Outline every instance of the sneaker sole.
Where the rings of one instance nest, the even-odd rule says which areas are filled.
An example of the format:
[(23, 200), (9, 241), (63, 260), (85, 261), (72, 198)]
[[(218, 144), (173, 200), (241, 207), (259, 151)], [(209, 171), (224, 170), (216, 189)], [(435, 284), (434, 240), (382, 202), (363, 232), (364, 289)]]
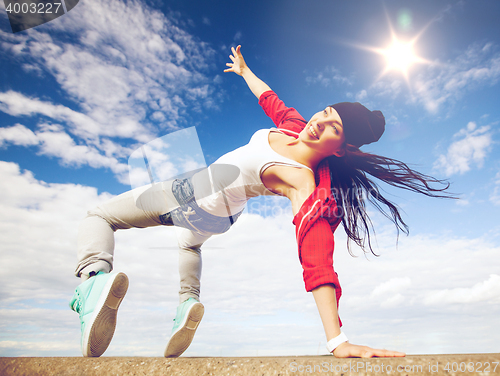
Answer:
[(83, 355), (87, 357), (99, 357), (105, 352), (113, 337), (116, 325), (117, 310), (127, 291), (129, 283), (128, 278), (124, 273), (118, 273), (107, 282), (100, 299), (94, 311), (94, 315), (87, 336), (85, 336), (86, 340), (83, 345)]
[(200, 303), (195, 303), (190, 309), (186, 315), (187, 319), (172, 336), (169, 341), (165, 350), (164, 356), (168, 358), (171, 357), (178, 357), (189, 347), (194, 337), (197, 328), (204, 314), (204, 306)]

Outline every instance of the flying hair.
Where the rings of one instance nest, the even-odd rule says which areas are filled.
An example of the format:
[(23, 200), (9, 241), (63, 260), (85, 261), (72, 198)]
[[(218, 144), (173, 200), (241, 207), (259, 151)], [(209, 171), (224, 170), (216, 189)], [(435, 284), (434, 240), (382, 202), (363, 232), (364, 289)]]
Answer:
[(453, 194), (446, 192), (450, 185), (448, 181), (438, 179), (411, 169), (408, 165), (398, 160), (364, 152), (355, 146), (347, 144), (345, 156), (340, 157), (332, 156), (327, 158), (330, 170), (332, 192), (337, 202), (342, 223), (348, 237), (347, 242), (348, 251), (352, 255), (350, 244), (351, 240), (366, 252), (368, 248), (373, 255), (378, 256), (373, 250), (371, 242), (371, 234), (374, 230), (373, 225), (368, 215), (366, 205), (366, 199), (387, 218), (393, 222), (396, 228), (398, 239), (400, 232), (409, 235), (409, 228), (402, 218), (398, 207), (382, 195), (379, 187), (368, 175), (392, 186), (423, 194), (430, 197), (445, 198), (457, 198)]

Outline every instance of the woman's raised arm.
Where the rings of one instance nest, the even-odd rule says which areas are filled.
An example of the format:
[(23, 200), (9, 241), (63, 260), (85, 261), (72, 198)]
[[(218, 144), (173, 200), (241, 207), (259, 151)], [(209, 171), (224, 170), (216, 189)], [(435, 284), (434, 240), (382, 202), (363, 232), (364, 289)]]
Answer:
[(260, 98), (261, 94), (271, 89), (268, 85), (256, 76), (245, 63), (243, 56), (241, 53), (241, 45), (238, 45), (236, 49), (232, 46), (232, 55), (229, 56), (233, 63), (227, 63), (228, 69), (224, 70), (224, 72), (233, 72), (243, 77), (253, 94), (258, 98)]

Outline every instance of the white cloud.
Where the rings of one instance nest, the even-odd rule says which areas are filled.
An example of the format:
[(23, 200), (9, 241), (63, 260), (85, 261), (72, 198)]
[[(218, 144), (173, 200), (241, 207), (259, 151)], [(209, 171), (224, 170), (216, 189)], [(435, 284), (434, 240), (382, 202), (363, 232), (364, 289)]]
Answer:
[(98, 123), (88, 116), (61, 105), (56, 105), (47, 101), (42, 101), (37, 98), (30, 98), (20, 93), (12, 91), (8, 91), (4, 93), (0, 93), (0, 110), (13, 116), (28, 116), (32, 117), (38, 115), (42, 115), (54, 120), (66, 123), (69, 129), (81, 138), (90, 140), (102, 134), (107, 134), (102, 132), (107, 132), (104, 130), (101, 131)]
[[(443, 352), (484, 352), (500, 339), (495, 333), (489, 333), (483, 346), (472, 340), (465, 347), (457, 348), (461, 338), (469, 338), (497, 322), (499, 304), (490, 304), (498, 299), (499, 246), (482, 239), (453, 239), (420, 235), (400, 239), (398, 251), (394, 249), (394, 233), (381, 228), (376, 235), (382, 257), (365, 259), (349, 257), (345, 245), (345, 236), (340, 229), (336, 235), (335, 265), (344, 291), (340, 304), (340, 314), (352, 342), (413, 352), (432, 352), (427, 341), (422, 341), (421, 329), (424, 325), (429, 333), (447, 331), (448, 335), (437, 341)], [(203, 248), (204, 266), (202, 285), (202, 300), (207, 310), (195, 340), (185, 356), (232, 356), (316, 354), (321, 341), (320, 353), (324, 353), (324, 334), (312, 295), (305, 293), (290, 214), (287, 210), (268, 210), (266, 218), (256, 214), (244, 214), (228, 233), (211, 238)], [(0, 210), (5, 214), (0, 221), (0, 307), (0, 355), (53, 356), (79, 356), (79, 317), (66, 306), (78, 281), (74, 276), (77, 228), (87, 209), (111, 197), (107, 193), (98, 194), (95, 188), (71, 184), (49, 184), (35, 179), (30, 171), (21, 171), (15, 163), (0, 162)], [(178, 278), (175, 230), (159, 226), (148, 229), (135, 229), (116, 232), (115, 270), (125, 271), (130, 279), (129, 291), (120, 309), (116, 333), (106, 356), (161, 356), (169, 334), (177, 305)], [(454, 304), (425, 305), (426, 297), (448, 290), (456, 301), (464, 290), (482, 298)], [(471, 322), (470, 316), (480, 314), (480, 322)], [(457, 326), (467, 328), (459, 333), (455, 330)], [(283, 338), (294, 339), (284, 345)]]
[(489, 127), (485, 126), (478, 128), (475, 122), (469, 122), (466, 127), (462, 129), (453, 136), (455, 140), (448, 148), (446, 155), (440, 155), (434, 165), (434, 168), (441, 170), (448, 176), (458, 173), (462, 174), (470, 170), (473, 163), (479, 168), (481, 168), (492, 145), (492, 134)]
[(77, 145), (71, 136), (56, 127), (52, 126), (50, 127), (42, 127), (42, 131), (37, 132), (37, 137), (40, 143), (40, 154), (59, 158), (64, 165), (75, 166), (87, 165), (94, 168), (108, 168), (116, 174), (121, 177), (121, 181), (128, 183), (127, 177), (122, 175), (128, 171), (127, 165), (118, 161), (117, 158), (102, 155), (96, 147), (87, 145)]
[(367, 97), (367, 91), (363, 89), (364, 90), (362, 90), (356, 94), (355, 98), (357, 99), (355, 100), (359, 102), (363, 100)]
[(400, 304), (404, 302), (404, 297), (402, 293), (411, 285), (411, 279), (408, 277), (401, 278), (393, 278), (376, 286), (371, 294), (371, 298), (377, 300), (383, 308), (388, 308), (393, 307)]
[(321, 71), (316, 71), (312, 73), (307, 71), (304, 72), (306, 76), (305, 81), (309, 84), (319, 84), (323, 86), (328, 87), (332, 85), (336, 85), (340, 84), (345, 85), (353, 85), (353, 79), (351, 76), (350, 78), (343, 75), (341, 73), (338, 69), (333, 66), (327, 66)]
[(496, 176), (495, 188), (490, 196), (490, 200), (493, 204), (498, 205), (500, 206), (500, 171)]
[(429, 112), (433, 113), (437, 112), (444, 103), (452, 103), (461, 97), (465, 91), (472, 90), (482, 85), (494, 85), (500, 79), (500, 55), (494, 53), (494, 47), (492, 43), (487, 43), (483, 45), (475, 44), (468, 47), (466, 51), (452, 61), (450, 61), (445, 64), (436, 63), (420, 74), (416, 76), (413, 86), (415, 90), (415, 97)]
[(398, 293), (402, 290), (411, 285), (411, 279), (407, 277), (402, 278), (393, 278), (376, 286), (371, 295), (376, 298), (389, 294), (393, 294)]
[[(462, 53), (455, 58), (444, 63), (436, 61), (429, 64), (419, 65), (415, 68), (416, 74), (409, 73), (408, 84), (403, 80), (390, 75), (383, 76), (374, 83), (366, 90), (369, 97), (377, 96), (395, 99), (402, 96), (407, 91), (406, 98), (409, 103), (417, 103), (423, 106), (429, 113), (436, 114), (444, 105), (452, 105), (468, 91), (472, 91), (482, 86), (490, 86), (496, 84), (500, 78), (500, 54), (496, 52), (497, 48), (492, 42), (481, 44), (472, 44)], [(405, 88), (409, 85), (409, 91)]]
[[(69, 310), (67, 304), (78, 281), (73, 274), (76, 262), (76, 237), (78, 226), (87, 209), (111, 197), (106, 193), (98, 195), (95, 188), (69, 184), (49, 184), (35, 179), (30, 171), (21, 171), (15, 163), (0, 162), (0, 211), (10, 214), (0, 219), (0, 239), (2, 246), (0, 269), (0, 328), (2, 335), (0, 342), (0, 355), (42, 355), (53, 354), (78, 356), (80, 331), (77, 314)], [(204, 268), (202, 296), (207, 312), (194, 344), (187, 354), (220, 355), (220, 352), (245, 355), (252, 351), (260, 351), (261, 356), (274, 351), (284, 355), (292, 351), (268, 340), (259, 343), (263, 336), (268, 337), (262, 331), (281, 309), (285, 311), (285, 317), (280, 317), (280, 326), (268, 328), (281, 336), (292, 330), (300, 340), (290, 348), (311, 347), (314, 354), (317, 347), (316, 338), (323, 338), (320, 321), (316, 319), (312, 297), (304, 291), (295, 243), (294, 230), (289, 217), (265, 219), (255, 214), (242, 216), (228, 234), (211, 238), (204, 248)], [(138, 229), (116, 232), (115, 269), (127, 272), (131, 282), (128, 294), (121, 307), (116, 335), (107, 355), (152, 355), (161, 356), (168, 337), (177, 304), (178, 279), (175, 231), (171, 228), (158, 227), (147, 229)], [(232, 344), (242, 336), (248, 339), (237, 351)], [(311, 336), (311, 324), (317, 335)], [(221, 325), (232, 330), (220, 330)], [(270, 343), (266, 349), (261, 343)]]
[(375, 82), (368, 90), (369, 93), (378, 97), (383, 97), (387, 96), (394, 100), (401, 96), (403, 91), (404, 85), (403, 81), (399, 79), (393, 79), (389, 80), (380, 80)]
[(500, 276), (492, 273), (487, 280), (477, 283), (469, 288), (459, 288), (439, 290), (430, 292), (424, 301), (424, 304), (429, 305), (463, 304), (471, 303), (486, 302), (489, 304), (495, 304), (500, 303)]
[(6, 144), (11, 143), (15, 145), (29, 146), (39, 144), (36, 135), (32, 131), (21, 124), (17, 124), (13, 126), (8, 128), (0, 128), (0, 147)]
[(50, 298), (65, 299), (67, 292), (57, 284), (67, 281), (66, 265), (74, 263), (74, 255), (67, 251), (74, 247), (73, 242), (79, 221), (85, 214), (85, 206), (95, 204), (100, 200), (110, 197), (105, 194), (98, 198), (96, 189), (69, 184), (50, 184), (36, 180), (30, 171), (21, 172), (18, 165), (0, 161), (0, 184), (2, 195), (0, 206), (3, 213), (7, 213), (0, 222), (0, 235), (2, 244), (1, 267), (3, 281), (0, 290), (1, 301), (3, 306), (13, 301), (28, 299), (42, 300)]
[[(63, 164), (78, 154), (84, 157), (84, 162), (94, 167), (109, 167), (123, 181), (121, 163), (110, 160), (106, 147), (112, 143), (111, 138), (119, 138), (124, 145), (132, 140), (145, 143), (156, 137), (160, 133), (168, 132), (183, 126), (190, 116), (186, 109), (189, 104), (190, 112), (217, 107), (218, 99), (212, 96), (216, 82), (207, 75), (214, 52), (212, 48), (179, 28), (174, 20), (138, 1), (117, 1), (90, 0), (78, 5), (78, 12), (71, 12), (41, 29), (30, 29), (26, 33), (14, 34), (0, 31), (2, 39), (0, 48), (23, 63), (28, 72), (50, 74), (55, 78), (67, 100), (73, 102), (74, 106), (54, 103), (50, 99), (30, 97), (14, 89), (0, 94), (0, 110), (13, 116), (34, 118), (41, 123), (54, 122), (64, 125), (64, 134), (47, 134), (44, 141), (51, 146), (42, 150), (63, 160)], [(36, 140), (23, 128), (9, 128), (10, 135), (4, 132), (0, 135), (7, 144), (29, 145)], [(57, 135), (71, 151), (54, 150), (53, 141)], [(73, 138), (74, 144), (68, 138)]]
[[(473, 350), (464, 343), (463, 337), (475, 344), (473, 352), (491, 352), (499, 338), (481, 343), (474, 340), (479, 332), (486, 331), (490, 336), (490, 327), (494, 326), (500, 311), (500, 305), (495, 303), (500, 297), (496, 277), (488, 278), (500, 269), (499, 244), (489, 237), (467, 238), (451, 238), (446, 235), (431, 235), (419, 234), (401, 238), (396, 251), (394, 235), (384, 230), (376, 232), (380, 257), (356, 258), (349, 257), (341, 245), (336, 249), (335, 263), (343, 289), (340, 311), (345, 326), (344, 330), (354, 343), (374, 344), (411, 353), (463, 353)], [(433, 293), (447, 291), (455, 293), (464, 289), (476, 294), (492, 287), (491, 300), (486, 299), (486, 292), (479, 301), (465, 300), (458, 305), (448, 301), (442, 304), (426, 304)], [(429, 339), (426, 333), (442, 333)], [(458, 335), (456, 327), (467, 329)], [(342, 240), (339, 235), (336, 240), (337, 247)], [(425, 333), (420, 331), (426, 327)]]
[[(35, 132), (20, 124), (10, 127), (0, 128), (0, 146), (7, 146), (10, 144), (26, 146), (37, 146), (38, 150), (38, 155), (42, 155), (59, 158), (61, 164), (65, 166), (74, 166), (79, 167), (83, 165), (87, 165), (94, 168), (107, 168), (114, 172), (117, 176), (119, 181), (125, 184), (130, 184), (127, 164), (120, 162), (117, 157), (125, 157), (130, 153), (130, 149), (121, 146), (106, 139), (101, 139), (101, 145), (96, 145), (76, 144), (75, 140), (68, 134), (64, 131), (62, 126), (51, 124), (39, 124)], [(99, 147), (104, 150), (104, 154), (100, 152)]]

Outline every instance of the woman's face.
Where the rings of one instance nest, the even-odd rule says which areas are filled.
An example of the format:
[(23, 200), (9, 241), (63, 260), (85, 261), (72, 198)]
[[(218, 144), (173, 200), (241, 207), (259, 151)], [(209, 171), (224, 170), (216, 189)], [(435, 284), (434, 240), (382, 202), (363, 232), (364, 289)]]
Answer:
[(336, 110), (332, 107), (328, 107), (323, 110), (313, 115), (300, 135), (303, 142), (311, 146), (318, 152), (327, 156), (336, 155), (341, 157), (344, 153), (345, 138), (343, 130), (342, 120)]

